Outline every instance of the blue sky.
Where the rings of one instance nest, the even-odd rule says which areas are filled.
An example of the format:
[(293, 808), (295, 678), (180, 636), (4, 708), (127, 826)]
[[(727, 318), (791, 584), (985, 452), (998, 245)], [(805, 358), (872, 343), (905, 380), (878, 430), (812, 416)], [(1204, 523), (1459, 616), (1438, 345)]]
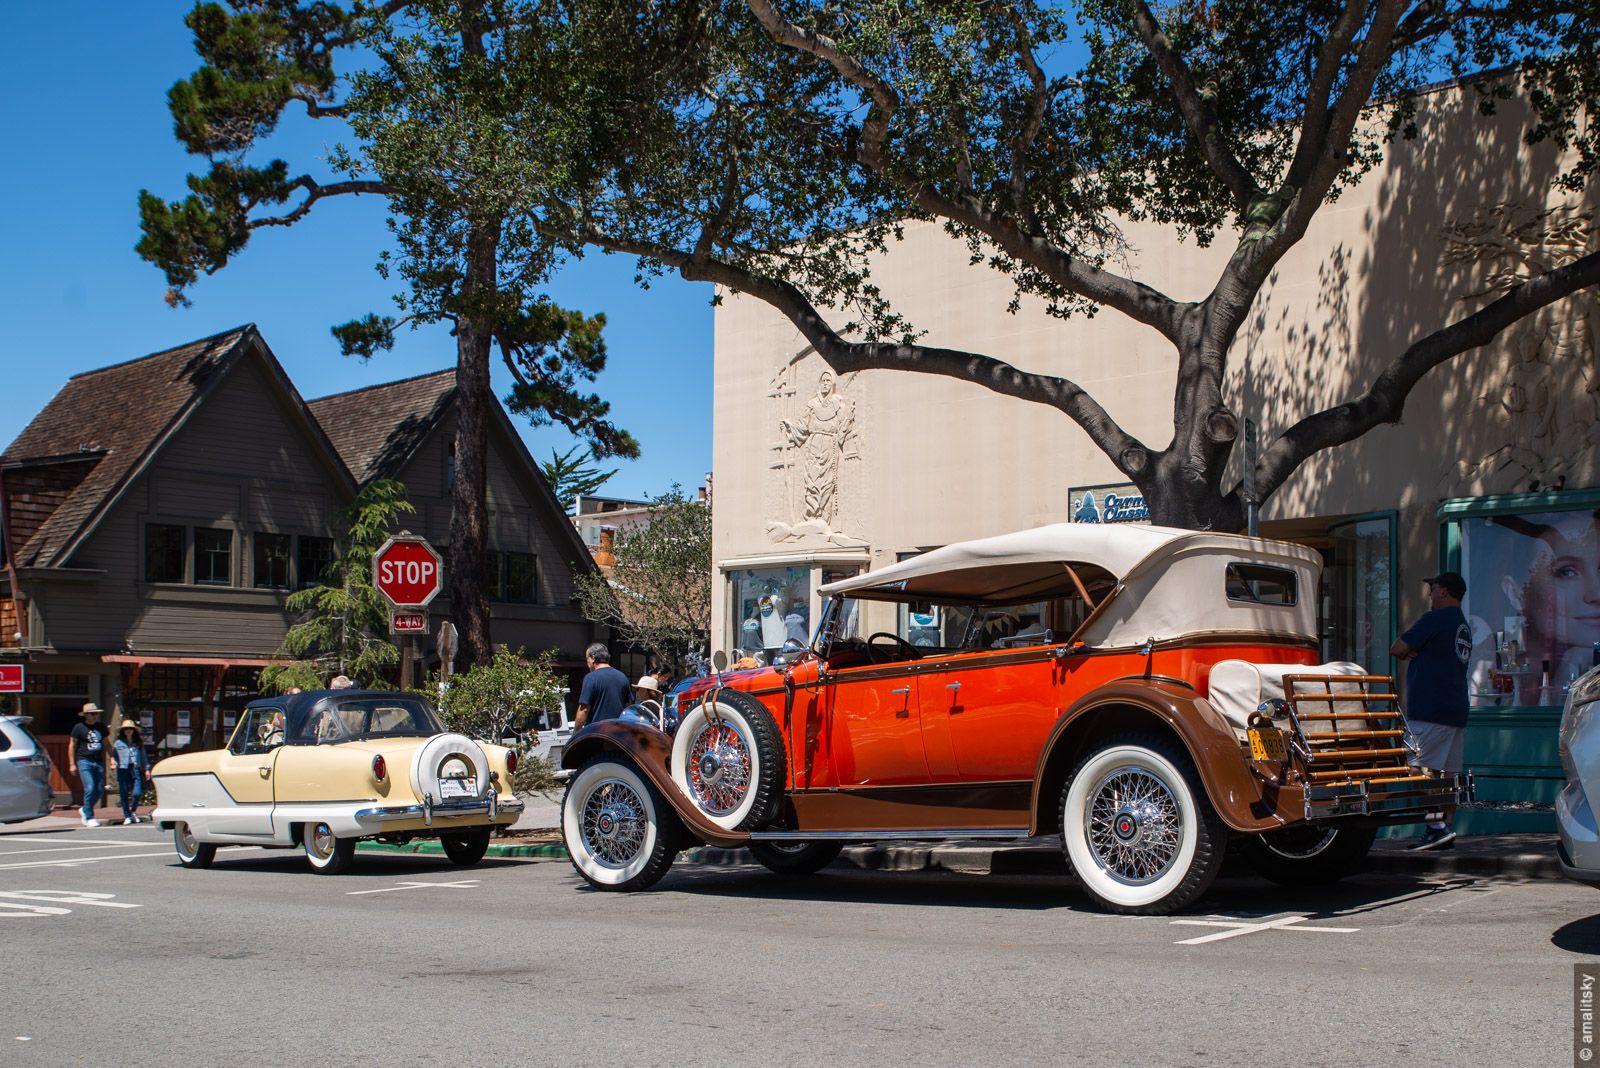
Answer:
[[(304, 396), (310, 398), (452, 366), (455, 343), (442, 326), (403, 334), (395, 349), (365, 364), (340, 356), (327, 328), (370, 311), (390, 312), (392, 288), (372, 268), (387, 239), (383, 201), (368, 197), (324, 200), (296, 227), (259, 232), (228, 268), (193, 287), (191, 308), (172, 310), (163, 303), (163, 274), (133, 253), (138, 234), (136, 198), (141, 187), (179, 200), (187, 173), (205, 170), (205, 160), (187, 155), (172, 135), (165, 91), (198, 64), (183, 19), (193, 0), (86, 0), (74, 4), (10, 5), (0, 76), (0, 137), (10, 161), (0, 169), (0, 202), (9, 206), (0, 259), (0, 359), (7, 403), (0, 410), (0, 447), (10, 442), (70, 376), (254, 321)], [(709, 287), (663, 278), (643, 292), (633, 285), (631, 260), (594, 255), (565, 269), (548, 288), (559, 303), (608, 316), (609, 365), (594, 387), (613, 404), (613, 418), (641, 441), (639, 461), (607, 461), (620, 470), (602, 492), (645, 497), (678, 482), (691, 491), (709, 470), (712, 318)], [(318, 156), (345, 132), (338, 122), (288, 119), (268, 147), (300, 169), (323, 175)], [(523, 437), (540, 460), (575, 443), (566, 430), (523, 426)], [(507, 375), (500, 368), (495, 387), (504, 394)]]

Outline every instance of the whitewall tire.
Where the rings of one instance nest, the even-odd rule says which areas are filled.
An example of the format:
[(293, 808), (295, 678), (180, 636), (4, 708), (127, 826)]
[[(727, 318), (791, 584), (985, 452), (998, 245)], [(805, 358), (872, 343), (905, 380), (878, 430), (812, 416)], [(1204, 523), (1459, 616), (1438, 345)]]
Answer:
[(1109, 911), (1131, 914), (1166, 914), (1196, 900), (1213, 882), (1223, 858), (1226, 829), (1207, 798), (1191, 759), (1175, 739), (1142, 735), (1111, 739), (1084, 757), (1062, 791), (1062, 848), (1077, 880), (1089, 896)]
[(431, 796), (435, 803), (442, 801), (440, 782), (442, 778), (459, 778), (469, 774), (474, 780), (474, 794), (481, 795), (489, 781), (490, 767), (485, 753), (478, 744), (461, 734), (447, 733), (434, 736), (419, 747), (412, 762), (411, 779), (418, 798)]
[(347, 870), (353, 861), (357, 840), (353, 838), (338, 838), (327, 823), (306, 824), (303, 829), (303, 845), (307, 861), (311, 868), (319, 874), (339, 874)]
[(191, 826), (184, 822), (178, 822), (173, 825), (174, 848), (179, 861), (183, 867), (197, 869), (210, 867), (215, 857), (217, 847), (213, 844), (202, 842), (195, 835)]
[(706, 818), (721, 828), (732, 830), (753, 830), (769, 824), (776, 816), (783, 797), (784, 759), (782, 736), (770, 712), (754, 698), (739, 692), (723, 689), (712, 706), (698, 702), (684, 714), (674, 737), (671, 765), (672, 780)]
[(654, 884), (666, 873), (676, 855), (681, 829), (676, 815), (653, 785), (629, 762), (617, 756), (600, 756), (584, 764), (570, 780), (562, 805), (562, 835), (572, 863), (580, 875), (596, 889), (615, 891), (640, 891)]

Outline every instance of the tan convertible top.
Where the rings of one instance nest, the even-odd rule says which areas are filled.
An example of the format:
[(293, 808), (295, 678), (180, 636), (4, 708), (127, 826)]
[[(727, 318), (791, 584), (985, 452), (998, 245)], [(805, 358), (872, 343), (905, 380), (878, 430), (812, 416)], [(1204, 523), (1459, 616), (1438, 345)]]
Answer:
[[(819, 593), (896, 600), (956, 600), (1017, 603), (1070, 595), (1077, 589), (1069, 568), (1100, 597), (1113, 582), (1118, 587), (1114, 600), (1090, 625), (1082, 638), (1094, 645), (1135, 644), (1149, 638), (1164, 640), (1197, 633), (1266, 633), (1305, 638), (1316, 638), (1316, 605), (1320, 558), (1315, 551), (1292, 543), (1155, 526), (1061, 523), (942, 547), (906, 561), (826, 585)], [(1297, 578), (1295, 603), (1287, 606), (1229, 598), (1229, 564), (1255, 564), (1295, 571)]]

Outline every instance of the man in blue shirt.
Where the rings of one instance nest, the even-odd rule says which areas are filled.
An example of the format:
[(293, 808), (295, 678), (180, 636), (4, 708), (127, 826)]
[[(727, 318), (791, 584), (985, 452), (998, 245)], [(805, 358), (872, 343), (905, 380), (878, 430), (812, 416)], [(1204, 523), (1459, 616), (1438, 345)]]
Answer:
[[(1468, 712), (1467, 671), (1472, 645), (1472, 631), (1460, 606), (1467, 587), (1461, 575), (1454, 572), (1443, 572), (1427, 580), (1430, 609), (1392, 645), (1390, 654), (1409, 661), (1407, 671), (1406, 706), (1409, 740), (1417, 749), (1416, 764), (1444, 774), (1459, 774), (1463, 766), (1463, 744)], [(1414, 850), (1453, 849), (1455, 834), (1451, 826), (1456, 809), (1452, 804), (1430, 821), (1423, 839)]]
[(596, 719), (615, 718), (632, 700), (632, 688), (626, 675), (609, 664), (609, 651), (604, 644), (596, 642), (586, 648), (586, 663), (590, 670), (582, 685), (574, 722), (574, 731), (581, 729), (592, 718)]

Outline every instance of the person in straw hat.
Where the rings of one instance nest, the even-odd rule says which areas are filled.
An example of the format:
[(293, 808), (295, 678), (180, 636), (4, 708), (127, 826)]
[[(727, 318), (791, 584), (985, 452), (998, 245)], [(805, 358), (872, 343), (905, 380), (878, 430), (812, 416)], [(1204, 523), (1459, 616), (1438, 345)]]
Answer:
[(70, 737), (70, 756), (83, 787), (82, 820), (85, 827), (98, 827), (100, 823), (93, 813), (104, 794), (107, 750), (106, 742), (107, 730), (99, 721), (103, 710), (91, 700), (82, 706), (82, 722), (73, 726)]
[(122, 809), (125, 824), (138, 824), (141, 820), (136, 810), (150, 776), (150, 770), (138, 726), (131, 718), (124, 718), (119, 725), (117, 740), (112, 744)]

